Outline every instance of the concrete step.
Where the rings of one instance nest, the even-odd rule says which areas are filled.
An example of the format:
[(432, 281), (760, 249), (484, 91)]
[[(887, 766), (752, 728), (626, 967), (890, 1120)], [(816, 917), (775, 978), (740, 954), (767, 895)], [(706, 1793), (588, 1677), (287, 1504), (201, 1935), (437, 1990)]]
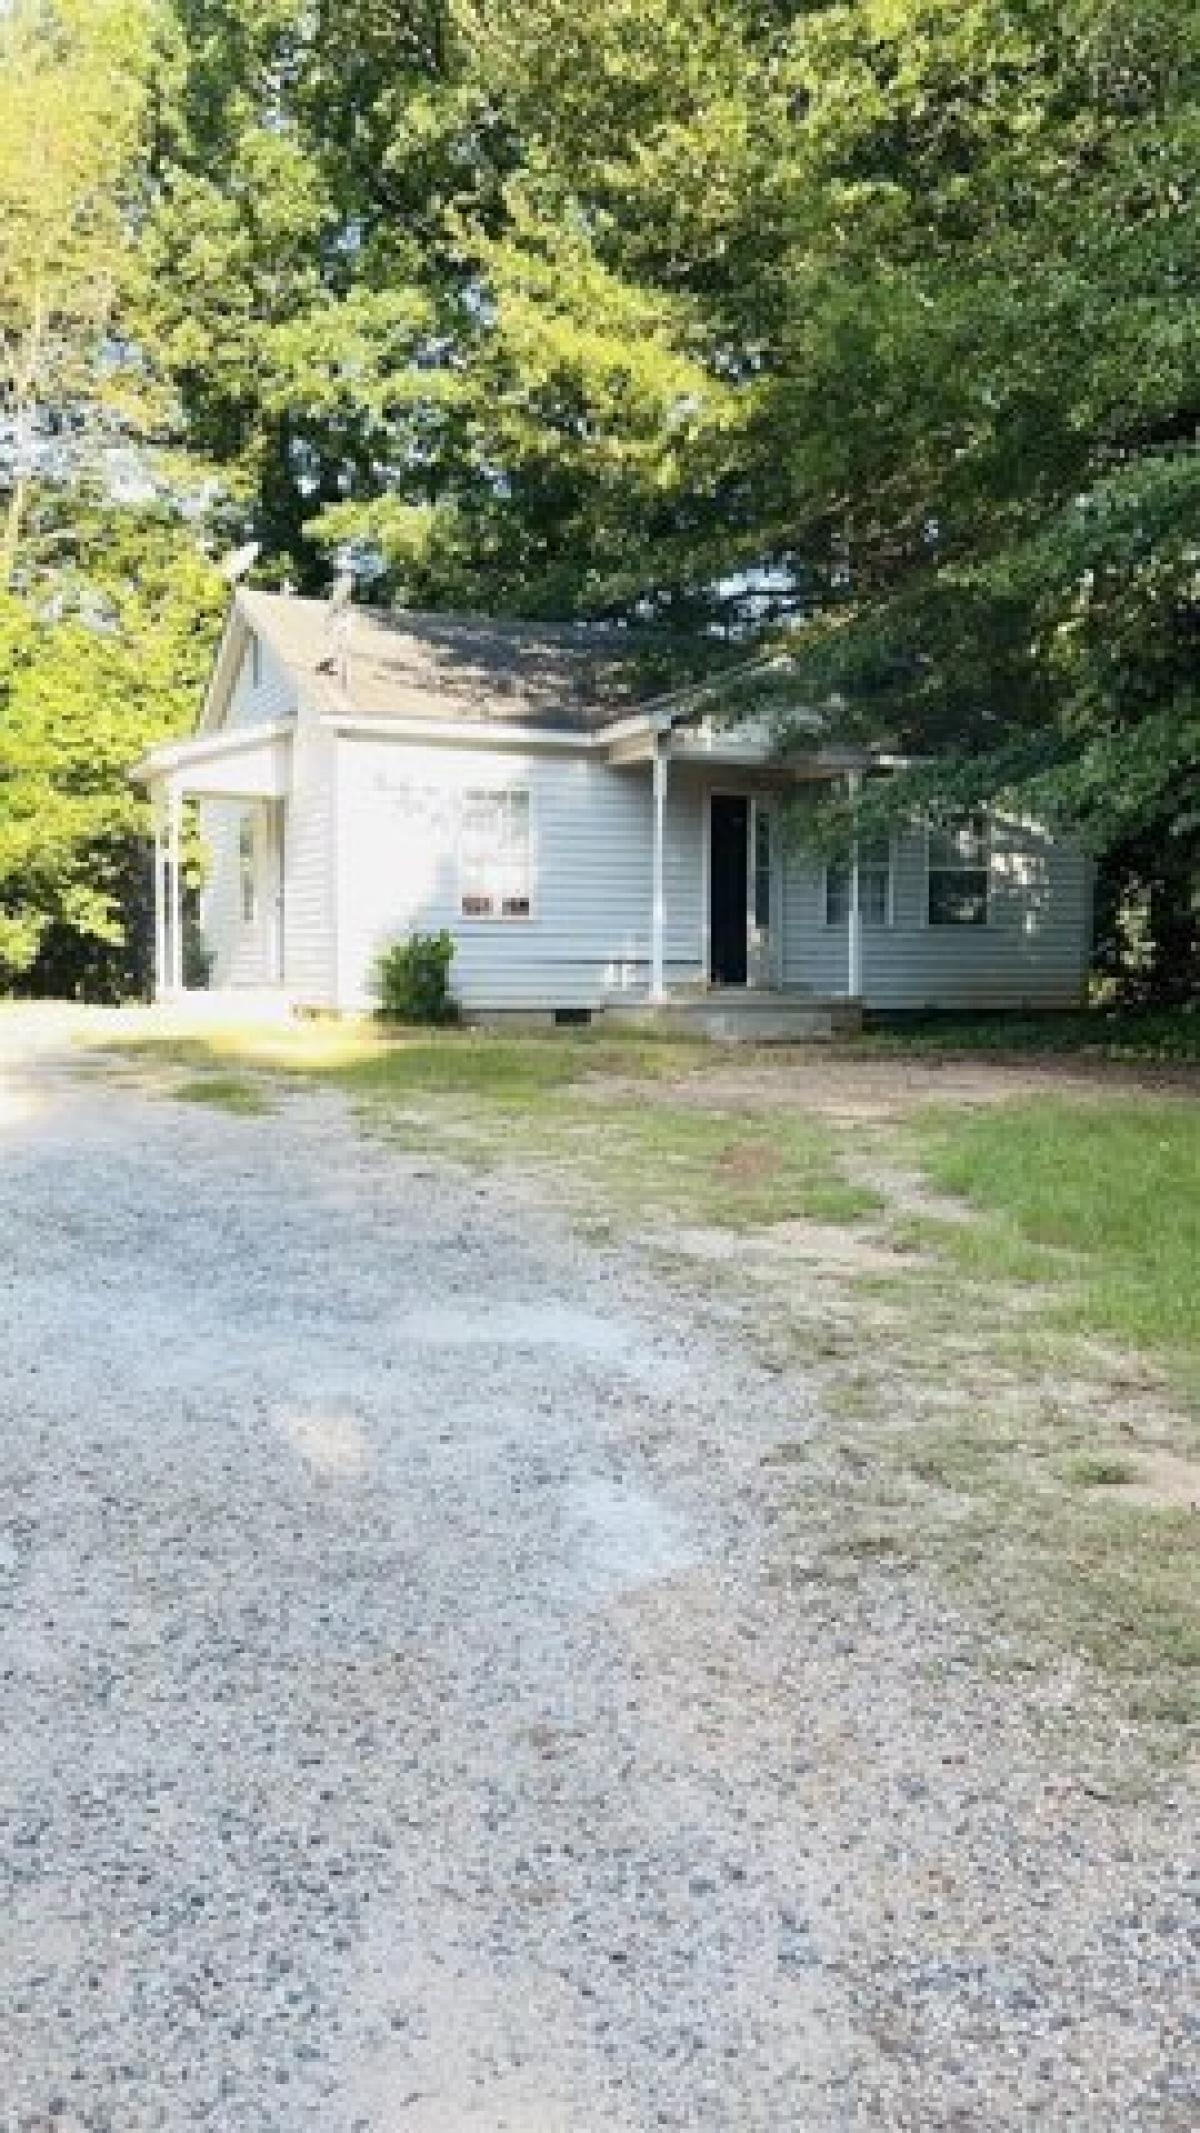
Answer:
[(603, 1012), (606, 1025), (729, 1042), (766, 1043), (825, 1041), (859, 1032), (863, 1023), (861, 1002), (841, 997), (829, 998), (761, 991), (730, 991), (674, 997), (660, 1004), (645, 1000), (608, 1006)]

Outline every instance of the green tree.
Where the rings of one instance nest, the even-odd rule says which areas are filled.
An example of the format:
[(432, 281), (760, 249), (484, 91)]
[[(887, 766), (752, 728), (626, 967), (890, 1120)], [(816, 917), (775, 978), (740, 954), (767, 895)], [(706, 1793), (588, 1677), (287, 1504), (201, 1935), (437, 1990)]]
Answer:
[(146, 300), (141, 321), (143, 340), (181, 396), (189, 448), (221, 470), (226, 520), (262, 540), (267, 575), (289, 574), (309, 589), (325, 581), (329, 564), (307, 528), (323, 506), (388, 492), (421, 503), (437, 485), (453, 422), (455, 349), (473, 331), (452, 235), (453, 212), (493, 190), (486, 143), (471, 134), (477, 118), (460, 101), (460, 59), (450, 0), (402, 8), (374, 0), (352, 10), (281, 0), (177, 0), (173, 55), (164, 75), (152, 179), (153, 209), (145, 232)]
[(0, 596), (0, 987), (111, 998), (143, 988), (147, 973), (147, 900), (150, 882), (145, 801), (128, 782), (129, 767), (146, 748), (185, 729), (193, 717), (210, 663), (228, 588), (176, 519), (118, 509), (96, 517), (55, 585), (55, 607), (49, 611), (13, 594)]
[[(451, 417), (424, 496), (414, 496), (403, 476), (374, 500), (352, 493), (313, 528), (325, 545), (360, 536), (381, 546), (400, 596), (536, 612), (647, 613), (687, 631), (720, 605), (715, 583), (737, 565), (742, 549), (738, 443), (748, 362), (743, 336), (774, 207), (774, 100), (757, 97), (767, 61), (744, 10), (708, 0), (532, 0), (504, 10), (463, 1), (457, 10), (458, 111), (487, 114), (471, 135), (480, 181), (448, 205), (463, 302), (452, 354)], [(746, 529), (745, 554), (756, 556), (760, 535)]]
[(168, 497), (153, 449), (166, 438), (172, 404), (129, 332), (139, 273), (136, 238), (145, 203), (154, 74), (165, 20), (153, 0), (14, 0), (0, 18), (0, 985), (113, 994), (140, 981), (137, 911), (145, 899), (145, 805), (128, 784), (129, 764), (146, 746), (189, 723), (210, 651), (222, 585)]
[(762, 496), (774, 465), (780, 522), (814, 564), (820, 595), (796, 644), (798, 686), (841, 697), (843, 725), (891, 734), (902, 751), (936, 760), (893, 793), (895, 806), (998, 800), (1082, 832), (1119, 880), (1144, 881), (1147, 853), (1158, 853), (1147, 890), (1159, 936), (1158, 981), (1174, 991), (1196, 984), (1200, 737), (1195, 530), (1200, 504), (1196, 382), (1200, 337), (1200, 226), (1193, 170), (1200, 131), (1200, 26), (1193, 8), (1168, 0), (1132, 12), (1098, 0), (1014, 9), (983, 0), (953, 11), (924, 2), (896, 9), (830, 10), (806, 23), (792, 55), (805, 87), (807, 148), (827, 239), (799, 256), (758, 438)]
[[(475, 255), (491, 327), (469, 363), (471, 422), (479, 461), (502, 470), (490, 493), (445, 494), (427, 522), (428, 553), (485, 586), (499, 561), (508, 600), (673, 617), (787, 653), (781, 705), (821, 702), (835, 730), (887, 739), (922, 766), (890, 789), (893, 809), (1000, 802), (1077, 830), (1131, 878), (1159, 850), (1155, 891), (1177, 981), (1194, 961), (1200, 734), (1196, 664), (1200, 231), (1194, 173), (1200, 130), (1200, 19), (1186, 0), (1155, 0), (1135, 13), (1104, 0), (869, 0), (854, 6), (780, 8), (528, 0), (478, 17), (477, 54), (521, 146), (505, 229), (479, 232)], [(332, 519), (343, 537), (355, 524), (352, 506)]]
[(140, 168), (154, 20), (149, 0), (13, 0), (0, 17), (0, 588), (12, 587), (27, 566), (35, 570), (62, 538), (61, 504), (109, 486), (114, 455), (135, 433), (142, 381), (120, 342), (120, 303), (133, 248), (128, 208)]
[[(0, 471), (22, 558), (7, 576), (43, 606), (8, 608), (7, 716), (36, 720), (33, 672), (99, 660), (117, 590), (69, 538), (118, 497), (82, 439), (175, 434), (177, 479), (208, 486), (211, 533), (263, 541), (262, 574), (319, 588), (340, 545), (371, 551), (377, 599), (656, 620), (689, 668), (769, 649), (778, 715), (818, 701), (835, 730), (884, 738), (917, 766), (871, 805), (944, 809), (994, 800), (1076, 828), (1109, 858), (1113, 905), (1135, 888), (1177, 973), (1194, 957), (1198, 822), (1197, 576), (1200, 26), (1188, 0), (932, 0), (416, 0), (366, 0), (354, 10), (296, 0), (25, 0), (6, 17), (13, 127), (0, 129), (0, 185), (25, 221), (0, 255), (0, 327), (8, 370), (40, 314), (25, 263), (51, 244), (59, 326), (42, 342), (37, 390), (5, 401)], [(81, 164), (68, 157), (59, 191), (34, 189), (17, 58), (54, 144), (91, 19), (102, 64), (82, 87)], [(145, 536), (175, 568), (186, 542), (167, 511), (150, 511)], [(180, 643), (171, 717), (181, 718), (190, 671)]]

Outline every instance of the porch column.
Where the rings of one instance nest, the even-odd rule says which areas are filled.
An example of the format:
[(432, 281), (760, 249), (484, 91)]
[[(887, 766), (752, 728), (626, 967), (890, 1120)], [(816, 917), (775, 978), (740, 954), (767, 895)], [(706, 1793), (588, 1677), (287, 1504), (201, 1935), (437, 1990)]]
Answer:
[(168, 857), (170, 881), (170, 987), (173, 992), (180, 993), (183, 989), (182, 891), (181, 836), (182, 801), (178, 788), (172, 784), (168, 789)]
[(668, 769), (668, 737), (660, 734), (655, 737), (653, 763), (653, 887), (651, 945), (651, 1001), (660, 1003), (666, 999), (665, 974), (665, 827)]
[(850, 772), (848, 781), (851, 803), (854, 813), (854, 831), (851, 848), (849, 911), (848, 918), (848, 996), (853, 999), (861, 998), (863, 977), (863, 940), (860, 873), (860, 845), (857, 826), (857, 810), (862, 780), (860, 772)]
[(166, 990), (168, 977), (167, 967), (166, 900), (166, 858), (163, 830), (163, 810), (160, 795), (156, 793), (152, 801), (154, 834), (153, 872), (154, 938), (154, 997), (161, 1000)]

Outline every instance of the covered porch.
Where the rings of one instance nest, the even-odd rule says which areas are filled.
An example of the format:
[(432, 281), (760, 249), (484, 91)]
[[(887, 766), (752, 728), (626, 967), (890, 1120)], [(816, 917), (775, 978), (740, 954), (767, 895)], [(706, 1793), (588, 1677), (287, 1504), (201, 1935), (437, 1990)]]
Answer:
[[(762, 1040), (837, 1034), (862, 1023), (864, 913), (861, 854), (855, 842), (840, 869), (842, 964), (824, 954), (817, 985), (797, 974), (798, 939), (785, 940), (787, 877), (792, 866), (784, 826), (784, 805), (799, 792), (839, 784), (853, 803), (870, 760), (863, 751), (822, 747), (816, 730), (813, 748), (783, 759), (769, 730), (745, 722), (733, 727), (667, 715), (656, 721), (643, 719), (612, 740), (607, 759), (615, 766), (646, 766), (651, 780), (651, 900), (647, 983), (640, 997), (612, 1002), (608, 1014), (640, 1025)], [(681, 805), (699, 813), (699, 966), (682, 973), (672, 946), (679, 917), (679, 877), (672, 861)]]
[(178, 1003), (187, 991), (185, 960), (184, 808), (189, 801), (240, 804), (247, 809), (261, 808), (274, 825), (274, 862), (279, 888), (273, 923), (276, 935), (273, 976), (278, 981), (262, 988), (267, 996), (282, 1000), (285, 964), (284, 915), (282, 894), (284, 821), (291, 776), (291, 721), (281, 721), (269, 726), (166, 746), (151, 752), (134, 767), (130, 778), (148, 791), (153, 830), (154, 991), (157, 1001)]

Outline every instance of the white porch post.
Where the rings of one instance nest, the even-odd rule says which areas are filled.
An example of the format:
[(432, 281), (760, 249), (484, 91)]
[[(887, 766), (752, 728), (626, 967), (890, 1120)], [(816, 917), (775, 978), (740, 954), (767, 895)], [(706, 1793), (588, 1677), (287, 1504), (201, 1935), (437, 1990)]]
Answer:
[(183, 988), (182, 890), (181, 837), (182, 802), (178, 788), (173, 784), (168, 787), (168, 857), (170, 877), (170, 988), (178, 994)]
[(651, 942), (651, 1001), (660, 1002), (666, 999), (665, 972), (665, 827), (668, 769), (668, 737), (659, 733), (655, 738), (653, 762), (653, 888)]
[(848, 926), (848, 995), (852, 1000), (861, 998), (863, 975), (862, 919), (860, 869), (860, 845), (857, 826), (857, 809), (862, 780), (860, 772), (850, 772), (848, 779), (849, 792), (855, 819), (851, 851)]
[(166, 861), (163, 832), (163, 814), (160, 795), (155, 793), (153, 799), (154, 848), (153, 859), (154, 943), (154, 994), (156, 999), (162, 999), (167, 987), (167, 958), (165, 877)]

